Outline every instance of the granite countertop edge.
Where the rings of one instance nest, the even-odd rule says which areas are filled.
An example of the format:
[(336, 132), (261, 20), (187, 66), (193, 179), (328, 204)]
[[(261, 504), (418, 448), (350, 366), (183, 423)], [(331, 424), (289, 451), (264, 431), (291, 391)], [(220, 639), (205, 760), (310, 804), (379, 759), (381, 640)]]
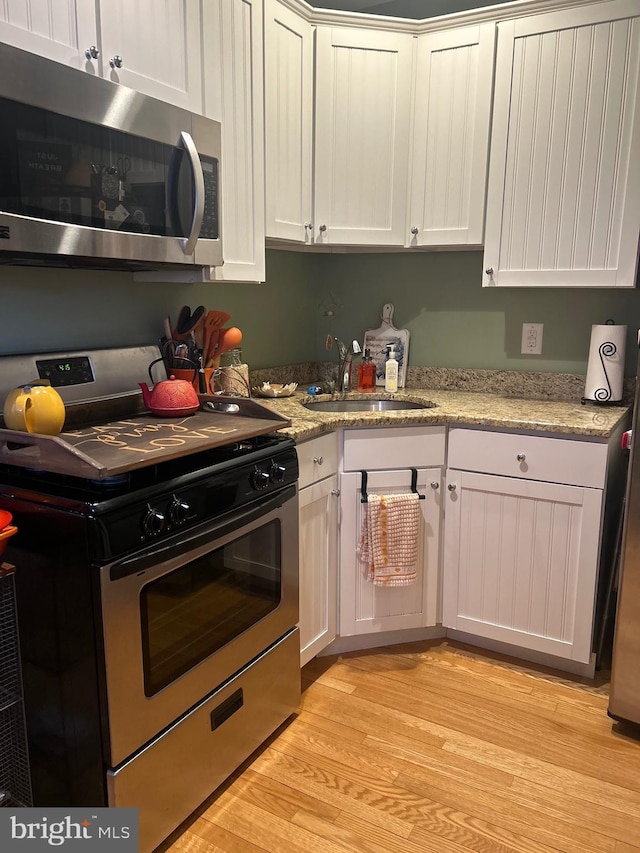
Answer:
[[(291, 425), (278, 432), (291, 436), (297, 443), (346, 427), (420, 425), (430, 426), (453, 425), (468, 425), (524, 431), (608, 439), (622, 423), (627, 421), (631, 405), (602, 405), (572, 401), (566, 402), (513, 397), (494, 393), (485, 393), (406, 388), (393, 394), (381, 392), (322, 395), (315, 397), (299, 392), (287, 398), (260, 398), (259, 402), (291, 420)], [(406, 399), (416, 402), (428, 402), (434, 404), (432, 408), (375, 412), (320, 412), (305, 408), (305, 403), (315, 400), (340, 399), (346, 396), (350, 399), (382, 398), (387, 399)]]

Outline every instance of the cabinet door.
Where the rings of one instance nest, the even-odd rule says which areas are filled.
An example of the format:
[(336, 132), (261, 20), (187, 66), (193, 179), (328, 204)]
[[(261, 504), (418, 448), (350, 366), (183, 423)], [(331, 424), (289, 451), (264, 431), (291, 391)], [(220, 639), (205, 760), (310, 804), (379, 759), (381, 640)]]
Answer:
[[(200, 3), (193, 0), (165, 0), (161, 3), (151, 0), (99, 0), (103, 75), (114, 82), (121, 83), (140, 92), (198, 113), (203, 111), (201, 78)], [(123, 64), (112, 66), (110, 62), (119, 63), (118, 56)]]
[(222, 123), (222, 152), (221, 171), (223, 266), (212, 269), (212, 278), (221, 281), (261, 282), (265, 280), (264, 149), (263, 42), (263, 12), (261, 0), (208, 0), (203, 7), (203, 33), (205, 81), (205, 113)]
[(0, 6), (0, 41), (70, 66), (96, 73), (99, 67), (97, 58), (87, 58), (84, 52), (92, 46), (98, 47), (95, 4), (80, 0), (5, 0)]
[(410, 35), (346, 28), (319, 27), (316, 33), (316, 100), (314, 238), (316, 243), (371, 245), (403, 245), (405, 232), (408, 146), (413, 39)]
[(484, 214), (495, 39), (495, 25), (491, 23), (423, 35), (418, 38), (414, 102), (408, 232), (404, 241), (410, 246), (481, 244), (483, 240)]
[(483, 285), (587, 286), (634, 286), (640, 225), (640, 121), (638, 101), (638, 73), (640, 62), (640, 21), (637, 0), (616, 0), (499, 24), (495, 94), (489, 174)]
[[(375, 586), (366, 579), (366, 569), (358, 559), (356, 550), (359, 545), (363, 519), (363, 504), (361, 500), (361, 474), (357, 472), (341, 474), (340, 566), (339, 619), (339, 635), (347, 636), (436, 625), (438, 618), (438, 575), (439, 553), (441, 468), (418, 469), (417, 489), (426, 499), (420, 502), (423, 520), (420, 528), (416, 582), (410, 586), (390, 588)], [(409, 470), (368, 472), (367, 493), (390, 494), (408, 492), (412, 475)]]
[(301, 653), (301, 667), (335, 639), (337, 627), (337, 542), (338, 520), (338, 476), (334, 475), (299, 491), (300, 532), (300, 565), (299, 622)]
[(265, 8), (265, 97), (266, 193), (266, 232), (268, 237), (301, 242), (311, 242), (312, 235), (313, 55), (313, 29), (308, 22), (275, 0), (267, 0)]
[(443, 625), (460, 631), (567, 659), (589, 664), (590, 657), (601, 523), (602, 490), (449, 470), (445, 507), (446, 519), (443, 576)]

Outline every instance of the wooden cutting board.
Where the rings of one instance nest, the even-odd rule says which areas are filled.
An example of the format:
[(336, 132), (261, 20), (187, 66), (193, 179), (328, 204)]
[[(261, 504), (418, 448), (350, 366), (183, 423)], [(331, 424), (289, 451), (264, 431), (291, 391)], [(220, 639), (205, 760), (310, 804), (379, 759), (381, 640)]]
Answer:
[(410, 334), (407, 329), (397, 329), (393, 324), (393, 317), (394, 307), (392, 303), (386, 303), (383, 307), (381, 316), (382, 324), (376, 329), (370, 329), (365, 332), (363, 349), (369, 349), (371, 357), (376, 365), (376, 386), (385, 386), (385, 367), (387, 348), (390, 344), (394, 344), (396, 358), (398, 362), (398, 388), (405, 388), (406, 372), (408, 361), (409, 338)]

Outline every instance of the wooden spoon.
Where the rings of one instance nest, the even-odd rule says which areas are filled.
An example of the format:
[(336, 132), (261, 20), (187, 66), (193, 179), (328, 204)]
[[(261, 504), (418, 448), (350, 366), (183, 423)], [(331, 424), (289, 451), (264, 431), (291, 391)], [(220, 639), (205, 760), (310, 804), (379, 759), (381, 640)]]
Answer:
[(205, 351), (206, 354), (205, 359), (205, 367), (213, 367), (217, 355), (218, 355), (220, 331), (217, 327), (211, 330), (208, 347)]

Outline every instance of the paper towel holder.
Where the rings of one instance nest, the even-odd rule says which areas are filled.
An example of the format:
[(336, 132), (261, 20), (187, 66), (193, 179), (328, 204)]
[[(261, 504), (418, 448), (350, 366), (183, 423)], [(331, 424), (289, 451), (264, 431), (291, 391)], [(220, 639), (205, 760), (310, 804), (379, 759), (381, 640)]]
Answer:
[[(623, 377), (615, 377), (616, 382), (620, 382), (620, 396), (613, 400), (614, 392), (612, 387), (610, 374), (611, 366), (610, 362), (606, 362), (605, 359), (611, 359), (618, 353), (624, 363), (625, 348), (624, 338), (619, 346), (612, 340), (594, 340), (594, 331), (597, 327), (592, 325), (592, 334), (586, 383), (589, 387), (591, 365), (593, 360), (597, 359), (599, 376), (598, 387), (594, 388), (591, 396), (584, 396), (580, 399), (582, 404), (591, 403), (598, 405), (623, 405), (622, 396), (622, 385)], [(615, 321), (609, 317), (603, 326), (616, 326)], [(626, 330), (626, 325), (619, 328)], [(593, 384), (593, 376), (590, 380)], [(597, 349), (593, 350), (596, 345)]]

